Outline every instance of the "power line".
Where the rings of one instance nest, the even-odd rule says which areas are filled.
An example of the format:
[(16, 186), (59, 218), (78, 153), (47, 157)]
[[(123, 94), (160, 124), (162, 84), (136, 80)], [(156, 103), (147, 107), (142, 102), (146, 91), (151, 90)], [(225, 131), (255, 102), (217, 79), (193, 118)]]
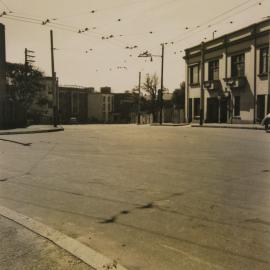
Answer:
[[(259, 5), (266, 0), (262, 0), (260, 1), (256, 0), (256, 3), (253, 4), (243, 9), (239, 10), (228, 16), (217, 21), (216, 21), (210, 25), (206, 25), (212, 21), (214, 21), (213, 19), (209, 20), (203, 24), (198, 26), (197, 27), (186, 32), (187, 36), (185, 36), (182, 38), (177, 40), (173, 40), (172, 42), (177, 43), (181, 42), (189, 38), (194, 35), (194, 31), (196, 33), (209, 28), (215, 26), (228, 19), (234, 17), (234, 16), (244, 12), (249, 9)], [(220, 17), (221, 16), (215, 16), (215, 20)], [(230, 9), (230, 13), (232, 10), (234, 9)], [(223, 15), (226, 14), (224, 11)], [(201, 27), (201, 26), (205, 26), (206, 27)], [(248, 1), (249, 3), (250, 1), (250, 0)], [(247, 2), (247, 1), (245, 2), (246, 4)], [(222, 15), (221, 17), (223, 17)]]

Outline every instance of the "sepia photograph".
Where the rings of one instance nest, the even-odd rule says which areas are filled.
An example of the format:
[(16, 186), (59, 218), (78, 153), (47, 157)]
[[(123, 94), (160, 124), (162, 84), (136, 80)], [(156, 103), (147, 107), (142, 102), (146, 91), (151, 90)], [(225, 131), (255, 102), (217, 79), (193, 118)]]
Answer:
[(0, 270), (270, 270), (270, 17), (270, 0), (23, 0), (0, 0)]

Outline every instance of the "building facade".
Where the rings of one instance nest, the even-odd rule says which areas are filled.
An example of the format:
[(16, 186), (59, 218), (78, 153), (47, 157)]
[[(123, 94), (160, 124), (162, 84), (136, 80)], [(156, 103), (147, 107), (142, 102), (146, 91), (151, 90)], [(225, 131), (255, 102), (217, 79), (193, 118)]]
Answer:
[(270, 101), (269, 50), (270, 28), (270, 20), (268, 19), (223, 36), (208, 42), (202, 43), (186, 50), (185, 58), (186, 64), (186, 84), (185, 105), (186, 109), (185, 117), (187, 122), (195, 122), (197, 121), (213, 123), (259, 123), (266, 114), (270, 112)]
[(88, 123), (88, 114), (89, 110), (88, 97), (94, 92), (94, 88), (89, 87), (89, 88), (85, 87), (73, 86), (59, 86), (59, 110), (61, 124), (62, 123), (68, 124), (72, 121), (76, 121), (78, 123)]
[(5, 36), (5, 26), (2, 24), (0, 24), (0, 129), (6, 127), (6, 102), (5, 103), (6, 95), (6, 55)]
[(99, 92), (101, 93), (92, 93), (88, 95), (88, 119), (90, 122), (99, 123), (112, 123), (113, 121), (113, 115), (114, 99), (114, 95), (111, 93), (103, 93)]

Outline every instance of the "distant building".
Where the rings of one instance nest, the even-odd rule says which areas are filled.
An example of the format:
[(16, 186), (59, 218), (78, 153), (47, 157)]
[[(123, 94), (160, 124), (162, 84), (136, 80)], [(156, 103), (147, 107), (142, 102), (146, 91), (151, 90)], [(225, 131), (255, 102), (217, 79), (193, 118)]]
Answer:
[(136, 96), (132, 93), (127, 92), (125, 93), (115, 93), (114, 96), (114, 101), (113, 118), (115, 123), (130, 123), (135, 119), (134, 114), (135, 112), (137, 115), (138, 107), (138, 95)]
[(93, 122), (102, 123), (109, 123), (113, 122), (113, 113), (114, 99), (114, 95), (110, 93), (92, 93), (88, 95), (88, 120), (93, 123)]
[(270, 20), (268, 19), (215, 39), (195, 46), (186, 50), (186, 54), (184, 58), (186, 62), (186, 122), (199, 121), (201, 115), (202, 122), (255, 123), (259, 123), (266, 114), (270, 112), (270, 84), (269, 67), (270, 63), (269, 56)]
[(101, 87), (100, 89), (100, 93), (105, 94), (110, 94), (111, 92), (111, 87), (105, 86), (106, 87)]
[(70, 123), (71, 121), (75, 121), (79, 123), (87, 123), (89, 119), (88, 120), (89, 106), (88, 101), (88, 97), (94, 93), (94, 88), (90, 87), (91, 88), (76, 86), (59, 86), (59, 101), (60, 121), (63, 123)]
[(0, 24), (0, 129), (5, 128), (7, 124), (6, 109), (7, 105), (5, 99), (6, 101), (6, 55), (5, 36), (5, 26), (2, 24)]

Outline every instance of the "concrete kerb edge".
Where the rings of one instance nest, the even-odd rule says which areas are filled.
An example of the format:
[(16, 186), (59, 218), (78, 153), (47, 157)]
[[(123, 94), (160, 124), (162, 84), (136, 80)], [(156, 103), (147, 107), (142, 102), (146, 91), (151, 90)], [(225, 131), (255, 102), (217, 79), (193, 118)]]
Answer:
[(222, 129), (220, 128), (229, 129), (240, 129), (253, 130), (257, 130), (264, 131), (264, 130), (263, 126), (262, 128), (256, 127), (248, 127), (232, 126), (216, 126), (202, 125), (204, 126), (196, 125), (191, 125), (191, 127), (200, 128), (218, 128)]
[(15, 131), (3, 131), (1, 132), (0, 130), (0, 135), (11, 135), (28, 134), (44, 133), (55, 132), (64, 131), (64, 128), (63, 127), (59, 127), (59, 128), (48, 129), (34, 130), (17, 131), (13, 130)]
[(150, 126), (157, 127), (163, 127), (161, 126), (166, 127), (186, 127), (191, 125), (189, 124), (161, 124), (163, 125), (157, 124), (150, 124)]
[(59, 247), (65, 250), (74, 256), (78, 258), (91, 267), (97, 270), (101, 270), (108, 269), (105, 267), (115, 267), (111, 269), (120, 270), (129, 270), (114, 261), (99, 253), (89, 247), (70, 237), (46, 225), (34, 220), (31, 218), (14, 211), (5, 207), (0, 206), (0, 215), (10, 220), (15, 222), (36, 234), (50, 241)]

